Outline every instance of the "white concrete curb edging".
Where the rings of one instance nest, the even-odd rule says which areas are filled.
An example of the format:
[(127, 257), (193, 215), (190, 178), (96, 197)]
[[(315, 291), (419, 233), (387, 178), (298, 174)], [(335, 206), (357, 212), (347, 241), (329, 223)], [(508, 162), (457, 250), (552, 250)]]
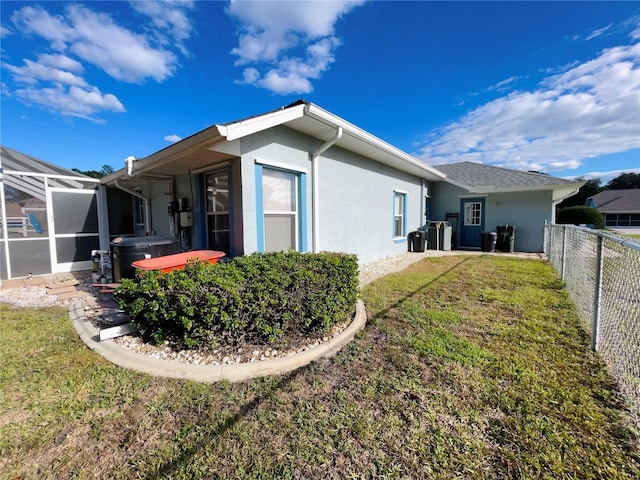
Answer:
[(357, 300), (355, 317), (350, 325), (341, 333), (328, 342), (298, 353), (279, 358), (250, 363), (215, 365), (196, 365), (166, 360), (154, 359), (134, 352), (111, 340), (99, 341), (99, 331), (83, 314), (83, 308), (79, 302), (75, 302), (70, 305), (69, 314), (74, 327), (83, 342), (91, 349), (115, 365), (153, 375), (204, 382), (215, 382), (223, 380), (238, 382), (262, 376), (282, 374), (292, 371), (322, 358), (334, 356), (341, 348), (352, 340), (357, 332), (363, 329), (366, 323), (366, 310), (362, 300)]

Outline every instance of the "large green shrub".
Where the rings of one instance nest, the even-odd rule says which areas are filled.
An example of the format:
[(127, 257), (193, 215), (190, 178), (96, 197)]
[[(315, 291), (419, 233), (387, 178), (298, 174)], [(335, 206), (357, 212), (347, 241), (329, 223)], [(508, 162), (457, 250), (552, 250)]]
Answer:
[(244, 339), (254, 342), (272, 342), (290, 332), (303, 333), (325, 331), (348, 318), (353, 313), (358, 291), (358, 271), (357, 258), (353, 255), (328, 253), (314, 254), (302, 254), (295, 252), (279, 252), (238, 257), (229, 262), (213, 265), (201, 262), (189, 262), (183, 270), (176, 270), (163, 274), (156, 271), (143, 271), (134, 279), (123, 279), (114, 295), (120, 307), (128, 314), (146, 340), (158, 343), (167, 340), (190, 347), (201, 346), (213, 346), (219, 343), (234, 343)]
[(557, 210), (557, 216), (556, 221), (558, 224), (591, 225), (601, 225), (603, 221), (603, 217), (599, 211), (592, 207), (584, 206), (573, 206), (571, 207), (562, 208)]

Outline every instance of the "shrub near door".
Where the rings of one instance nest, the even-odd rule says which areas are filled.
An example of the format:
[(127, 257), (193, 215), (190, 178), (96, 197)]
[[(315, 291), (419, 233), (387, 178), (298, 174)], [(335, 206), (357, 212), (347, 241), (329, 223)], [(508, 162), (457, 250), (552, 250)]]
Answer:
[(327, 331), (337, 324), (348, 320), (354, 311), (358, 293), (358, 266), (356, 256), (337, 253), (303, 254), (291, 251), (238, 257), (226, 263), (212, 265), (197, 261), (190, 261), (183, 270), (175, 270), (163, 274), (157, 271), (143, 271), (134, 279), (124, 279), (114, 295), (120, 306), (130, 317), (145, 340), (160, 343), (166, 340), (189, 348), (200, 347), (214, 347), (220, 344), (236, 344), (242, 341), (261, 343), (272, 342), (288, 334), (302, 334)]

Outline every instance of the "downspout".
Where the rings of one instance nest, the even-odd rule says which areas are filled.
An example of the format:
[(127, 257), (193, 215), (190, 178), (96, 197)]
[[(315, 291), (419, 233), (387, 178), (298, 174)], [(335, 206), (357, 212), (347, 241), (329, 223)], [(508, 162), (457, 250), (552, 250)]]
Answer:
[(319, 165), (317, 160), (319, 156), (332, 146), (342, 137), (343, 131), (342, 127), (337, 127), (336, 133), (333, 137), (323, 144), (320, 148), (310, 155), (312, 166), (312, 206), (313, 228), (313, 253), (319, 253), (319, 172)]
[(420, 202), (421, 204), (420, 209), (419, 228), (426, 223), (426, 203), (425, 184), (425, 179), (421, 179), (421, 187)]

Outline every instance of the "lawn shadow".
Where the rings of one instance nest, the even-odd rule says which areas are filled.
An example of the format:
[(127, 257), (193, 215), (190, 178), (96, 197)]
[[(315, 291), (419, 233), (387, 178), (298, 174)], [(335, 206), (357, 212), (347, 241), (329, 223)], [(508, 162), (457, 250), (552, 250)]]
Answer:
[[(172, 458), (160, 465), (154, 473), (146, 476), (147, 479), (159, 480), (171, 477), (171, 474), (182, 467), (189, 464), (196, 454), (206, 448), (206, 446), (215, 441), (226, 433), (244, 419), (248, 418), (257, 411), (263, 401), (267, 400), (276, 392), (290, 383), (292, 379), (296, 376), (301, 369), (281, 376), (278, 381), (257, 393), (253, 399), (242, 405), (237, 413), (224, 421), (221, 425), (205, 434), (202, 439), (196, 442), (181, 454)], [(206, 416), (202, 423), (206, 424)]]
[[(408, 293), (398, 300), (373, 316), (372, 319), (384, 316), (398, 307), (406, 300), (413, 297), (418, 294), (424, 292), (429, 287), (434, 284), (453, 271), (471, 259), (471, 257), (465, 257), (460, 261), (428, 282), (416, 289)], [(425, 260), (412, 265), (417, 265), (425, 261)]]

